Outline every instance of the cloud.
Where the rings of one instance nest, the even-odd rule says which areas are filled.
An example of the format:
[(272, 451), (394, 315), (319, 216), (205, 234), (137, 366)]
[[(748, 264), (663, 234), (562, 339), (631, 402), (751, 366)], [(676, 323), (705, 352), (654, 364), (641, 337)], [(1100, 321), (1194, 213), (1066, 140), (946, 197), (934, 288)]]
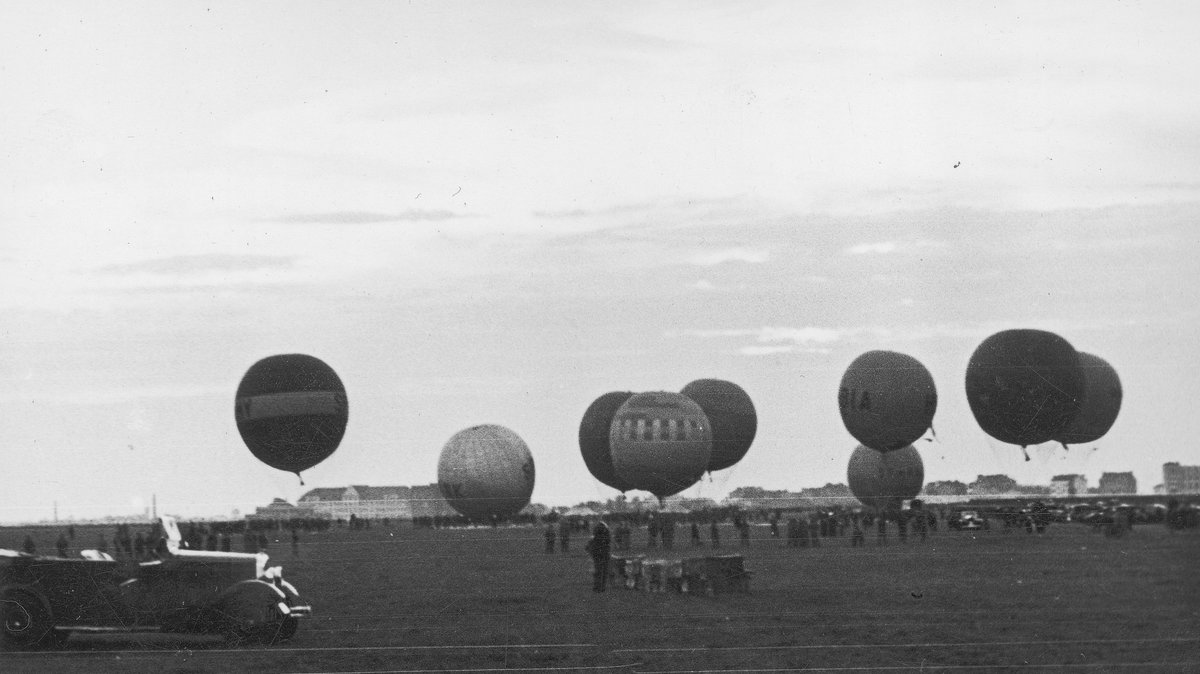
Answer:
[(394, 222), (424, 222), (443, 221), (466, 216), (447, 210), (424, 210), (413, 209), (395, 213), (384, 213), (365, 211), (337, 211), (321, 213), (293, 214), (271, 219), (270, 221), (287, 224), (332, 224), (343, 225), (376, 224)]
[(688, 336), (704, 339), (717, 338), (753, 338), (756, 344), (743, 347), (738, 352), (747, 355), (763, 355), (783, 353), (828, 353), (829, 349), (825, 347), (860, 331), (818, 327), (777, 327), (767, 326), (755, 329), (727, 329), (674, 331), (667, 333), (667, 337)]
[(247, 271), (267, 269), (284, 269), (293, 267), (297, 258), (290, 256), (214, 254), (202, 254), (167, 257), (130, 263), (105, 265), (96, 269), (96, 273), (110, 275), (145, 274), (168, 275), (186, 275), (213, 272)]
[(886, 254), (894, 252), (897, 248), (897, 243), (890, 242), (869, 243), (859, 244), (846, 249), (846, 253), (851, 255), (874, 254)]
[(846, 336), (847, 331), (833, 328), (811, 327), (794, 328), (782, 327), (763, 327), (758, 332), (758, 340), (762, 342), (771, 342), (790, 341), (796, 344), (807, 344), (812, 343), (827, 344), (839, 341)]
[(706, 280), (699, 280), (690, 285), (691, 288), (698, 290), (705, 291), (709, 291), (716, 290), (716, 286), (712, 283)]
[(751, 346), (746, 346), (739, 349), (739, 354), (750, 356), (757, 356), (774, 355), (793, 352), (796, 347), (792, 345), (755, 345)]
[(845, 249), (845, 253), (851, 255), (883, 255), (895, 253), (920, 253), (949, 248), (949, 244), (943, 241), (923, 240), (919, 241), (905, 242), (888, 241), (863, 243), (851, 246)]
[(754, 264), (763, 263), (770, 257), (766, 251), (738, 247), (720, 250), (696, 253), (688, 260), (691, 264), (702, 266), (713, 266), (729, 262), (742, 262)]

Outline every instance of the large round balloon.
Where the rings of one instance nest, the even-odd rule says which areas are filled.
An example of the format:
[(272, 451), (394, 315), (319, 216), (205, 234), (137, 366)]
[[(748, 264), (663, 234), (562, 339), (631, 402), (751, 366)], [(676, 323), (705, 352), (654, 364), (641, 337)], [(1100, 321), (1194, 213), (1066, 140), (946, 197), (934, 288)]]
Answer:
[(698, 404), (681, 394), (666, 392), (649, 392), (634, 395), (619, 408), (610, 427), (610, 442), (615, 476), (632, 488), (647, 491), (660, 498), (678, 493), (696, 483), (707, 469), (712, 447), (712, 436), (708, 419)]
[(254, 364), (243, 376), (236, 393), (235, 418), (239, 432), (248, 448), (259, 460), (277, 469), (298, 473), (320, 463), (336, 450), (344, 434), (348, 418), (348, 406), (345, 388), (333, 369), (317, 358), (302, 354), (287, 354), (267, 357)]
[(980, 427), (987, 433), (1000, 441), (1024, 446), (1049, 441), (1065, 429), (1078, 412), (1084, 396), (1084, 377), (1077, 352), (1065, 339), (1051, 332), (1028, 329), (1000, 331), (984, 340), (971, 356), (966, 373), (966, 391), (969, 405)]
[(708, 418), (711, 425), (712, 439), (712, 452), (706, 469), (711, 472), (732, 466), (743, 458), (753, 442), (757, 427), (756, 410), (748, 394), (738, 385), (728, 381), (713, 379), (700, 379), (686, 385), (680, 393), (698, 404)]
[(916, 358), (898, 352), (879, 350), (867, 352), (857, 357), (848, 367), (841, 380), (838, 401), (843, 423), (854, 438), (867, 447), (880, 451), (890, 451), (902, 448), (916, 441), (930, 428), (937, 405), (937, 393), (931, 374)]
[(443, 446), (438, 463), (438, 485), (442, 494), (454, 509), (469, 518), (481, 519), (514, 515), (529, 503), (534, 485), (535, 471), (533, 459), (527, 445), (515, 432), (499, 425), (479, 425), (459, 431)]
[(613, 464), (610, 440), (610, 431), (613, 419), (617, 411), (627, 400), (633, 396), (633, 392), (614, 391), (604, 394), (591, 403), (585, 412), (581, 421), (578, 434), (580, 450), (589, 472), (602, 483), (623, 492), (631, 488), (630, 485), (617, 477)]
[(1111, 365), (1100, 357), (1084, 352), (1078, 353), (1085, 382), (1085, 393), (1083, 403), (1078, 413), (1067, 427), (1052, 438), (1066, 445), (1092, 442), (1105, 435), (1114, 423), (1120, 410), (1123, 394), (1121, 383), (1117, 373)]
[(860, 445), (852, 453), (848, 466), (848, 485), (854, 496), (866, 506), (882, 509), (898, 506), (901, 501), (914, 498), (920, 493), (924, 481), (923, 463), (917, 450), (912, 445), (889, 452), (882, 452)]

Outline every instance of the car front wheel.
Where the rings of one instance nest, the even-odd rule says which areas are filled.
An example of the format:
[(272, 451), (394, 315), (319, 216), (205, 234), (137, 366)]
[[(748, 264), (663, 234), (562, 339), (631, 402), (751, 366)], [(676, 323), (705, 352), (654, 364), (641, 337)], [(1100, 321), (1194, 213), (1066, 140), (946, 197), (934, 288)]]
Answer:
[(0, 624), (3, 648), (9, 650), (27, 650), (57, 645), (54, 632), (53, 616), (48, 603), (39, 591), (29, 587), (8, 587), (0, 591)]

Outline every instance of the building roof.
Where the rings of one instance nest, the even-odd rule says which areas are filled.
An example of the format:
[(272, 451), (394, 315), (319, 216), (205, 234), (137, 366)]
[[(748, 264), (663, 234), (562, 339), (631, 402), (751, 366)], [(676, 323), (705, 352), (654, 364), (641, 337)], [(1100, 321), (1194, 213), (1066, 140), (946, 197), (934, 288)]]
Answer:
[(308, 501), (326, 501), (341, 500), (344, 493), (344, 488), (315, 488), (310, 490), (300, 497), (299, 501), (303, 502)]
[(355, 485), (354, 488), (358, 493), (361, 500), (384, 500), (389, 497), (401, 499), (406, 499), (411, 498), (412, 490), (409, 486), (394, 486), (372, 487)]
[(316, 488), (309, 491), (300, 498), (300, 502), (319, 501), (344, 501), (347, 489), (352, 487), (358, 495), (359, 500), (384, 500), (389, 497), (401, 499), (407, 499), (412, 497), (412, 488), (405, 486), (392, 486), (374, 487), (363, 485), (353, 485), (349, 487), (327, 488)]

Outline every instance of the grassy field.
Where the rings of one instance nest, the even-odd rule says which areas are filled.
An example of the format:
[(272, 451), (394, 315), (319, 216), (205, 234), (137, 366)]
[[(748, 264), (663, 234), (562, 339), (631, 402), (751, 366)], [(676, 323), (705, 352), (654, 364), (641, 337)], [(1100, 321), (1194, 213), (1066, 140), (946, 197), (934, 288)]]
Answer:
[[(1171, 534), (1160, 526), (1137, 527), (1128, 537), (1107, 538), (1079, 525), (1054, 525), (1044, 537), (1002, 532), (941, 532), (926, 540), (850, 549), (847, 539), (828, 540), (820, 548), (788, 549), (756, 527), (752, 546), (744, 551), (753, 576), (750, 593), (703, 596), (645, 593), (614, 589), (599, 595), (590, 590), (590, 563), (577, 536), (572, 554), (543, 554), (540, 529), (425, 530), (402, 527), (306, 534), (295, 557), (288, 539), (272, 544), (273, 561), (314, 605), (315, 615), (286, 646), (227, 649), (217, 638), (160, 636), (73, 636), (61, 653), (0, 653), (0, 672), (364, 672), (517, 670), (667, 672), (742, 671), (1041, 671), (1200, 672), (1200, 531)], [(19, 547), (25, 531), (0, 530), (0, 547)], [(58, 531), (39, 531), (39, 549), (51, 550)], [(732, 528), (723, 532), (724, 552), (739, 551)], [(97, 532), (80, 529), (80, 541), (94, 541)], [(703, 553), (676, 546), (675, 557)]]

